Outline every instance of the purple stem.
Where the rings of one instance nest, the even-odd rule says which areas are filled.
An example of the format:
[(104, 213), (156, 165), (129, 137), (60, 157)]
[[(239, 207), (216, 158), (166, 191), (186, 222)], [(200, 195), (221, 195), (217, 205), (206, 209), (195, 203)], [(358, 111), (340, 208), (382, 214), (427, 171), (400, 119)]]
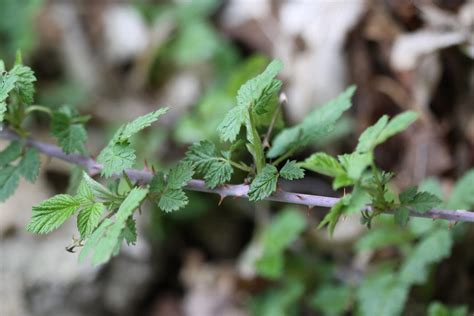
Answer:
[[(83, 167), (89, 174), (94, 175), (99, 174), (103, 167), (93, 159), (83, 155), (77, 154), (65, 154), (62, 149), (55, 145), (28, 138), (25, 141), (28, 146), (33, 147), (42, 153), (50, 157), (54, 157)], [(278, 190), (264, 200), (303, 205), (310, 207), (331, 207), (340, 200), (337, 198), (288, 192), (282, 190)], [(192, 191), (211, 193), (218, 194), (223, 199), (230, 196), (242, 198), (248, 198), (248, 192), (249, 186), (244, 184), (226, 184), (216, 188), (212, 189), (207, 188), (203, 180), (199, 180), (193, 179), (187, 184), (186, 189)], [(452, 221), (469, 222), (474, 222), (474, 212), (463, 210), (449, 210), (433, 209), (423, 213), (410, 211), (410, 216), (437, 219), (443, 219)], [(142, 183), (149, 183), (153, 176), (152, 172), (146, 170), (128, 169), (125, 171), (130, 179)], [(0, 132), (0, 138), (8, 140), (22, 140), (19, 136), (8, 130), (4, 130)], [(366, 210), (372, 211), (371, 207), (367, 205)], [(114, 177), (119, 177), (122, 175), (118, 174)], [(390, 210), (384, 213), (391, 213)]]

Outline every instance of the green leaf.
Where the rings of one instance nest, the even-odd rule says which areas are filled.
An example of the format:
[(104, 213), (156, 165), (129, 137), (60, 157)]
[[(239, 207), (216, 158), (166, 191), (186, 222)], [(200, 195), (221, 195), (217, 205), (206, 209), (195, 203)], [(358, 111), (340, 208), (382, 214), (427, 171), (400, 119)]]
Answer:
[(83, 196), (91, 200), (91, 196), (100, 202), (108, 202), (115, 201), (119, 199), (119, 197), (104, 186), (90, 177), (86, 172), (83, 172), (83, 182), (86, 187), (81, 190), (79, 190), (78, 194)]
[(67, 106), (63, 106), (58, 110), (53, 112), (51, 124), (51, 134), (57, 138), (60, 146), (66, 153), (83, 152), (84, 148), (84, 144), (87, 138), (87, 134), (83, 124), (77, 122), (85, 119), (79, 115), (75, 110)]
[(334, 125), (344, 112), (350, 108), (351, 104), (351, 99), (355, 91), (355, 87), (351, 86), (337, 97), (311, 113), (303, 120), (303, 122), (293, 127), (285, 129), (278, 134), (273, 141), (273, 144), (267, 154), (268, 158), (275, 158), (287, 152), (297, 150), (308, 145), (315, 140), (324, 135), (327, 135), (334, 127)]
[(165, 178), (165, 174), (162, 172), (157, 172), (153, 177), (150, 183), (150, 192), (160, 194), (164, 192), (167, 186), (167, 184)]
[(409, 209), (405, 207), (399, 207), (394, 210), (394, 218), (396, 223), (402, 227), (404, 227), (407, 225), (409, 218)]
[(377, 140), (377, 144), (380, 144), (384, 142), (389, 138), (407, 129), (411, 124), (415, 122), (417, 118), (417, 114), (411, 111), (407, 111), (400, 114), (391, 119), (385, 128), (379, 136)]
[(283, 83), (279, 80), (272, 80), (271, 83), (264, 88), (261, 95), (255, 102), (253, 109), (254, 113), (258, 115), (262, 115), (268, 113), (273, 100), (276, 100), (276, 95), (280, 90)]
[(78, 113), (75, 113), (73, 109), (67, 106), (62, 106), (62, 107), (52, 113), (51, 122), (51, 134), (54, 136), (59, 138), (64, 131), (68, 129), (72, 121), (72, 118)]
[(296, 161), (292, 161), (288, 160), (280, 171), (280, 176), (288, 180), (301, 179), (304, 177), (304, 170), (300, 167), (298, 166)]
[(92, 264), (96, 266), (105, 263), (110, 260), (111, 257), (117, 254), (117, 249), (119, 249), (123, 241), (124, 237), (122, 233), (124, 228), (124, 223), (115, 223), (109, 227), (105, 230), (103, 234), (96, 244), (94, 253), (92, 256)]
[(256, 261), (255, 266), (257, 274), (264, 277), (271, 279), (276, 279), (282, 276), (284, 271), (284, 258), (283, 254), (279, 253), (266, 253)]
[(126, 225), (123, 231), (123, 234), (126, 241), (128, 245), (135, 245), (137, 238), (136, 221), (134, 220), (132, 216), (131, 216), (126, 220)]
[(334, 178), (333, 183), (332, 185), (334, 190), (340, 189), (340, 188), (349, 186), (354, 184), (354, 180), (349, 177), (346, 173), (338, 175)]
[(121, 126), (112, 139), (111, 143), (119, 143), (126, 142), (132, 136), (147, 127), (148, 127), (160, 117), (168, 111), (168, 108), (165, 107), (144, 115), (137, 118), (133, 121), (122, 126)]
[(283, 251), (302, 233), (306, 226), (306, 221), (303, 215), (295, 208), (286, 208), (286, 209), (278, 213), (272, 220), (269, 226), (267, 226), (263, 233), (263, 238), (264, 254), (267, 253), (271, 254), (276, 253), (280, 253)]
[(22, 146), (20, 142), (18, 141), (13, 141), (2, 151), (0, 153), (0, 167), (6, 165), (20, 157), (20, 156), (22, 152)]
[(0, 101), (5, 101), (8, 97), (10, 92), (15, 88), (15, 84), (18, 78), (17, 76), (7, 73), (0, 73)]
[(345, 214), (349, 215), (356, 212), (361, 211), (370, 201), (370, 197), (368, 193), (360, 185), (356, 185), (352, 193), (344, 196), (331, 208), (329, 212), (321, 222), (318, 227), (318, 229), (328, 225), (328, 232), (330, 236), (332, 236), (336, 225), (341, 215)]
[(372, 162), (372, 154), (368, 153), (362, 154), (355, 152), (354, 153), (341, 155), (338, 158), (342, 166), (346, 171), (349, 178), (353, 179), (354, 181), (358, 181), (361, 177), (363, 173)]
[(450, 308), (439, 302), (433, 302), (429, 305), (428, 312), (428, 316), (468, 316), (468, 307), (466, 306), (459, 306)]
[(209, 167), (204, 177), (205, 182), (208, 187), (212, 189), (219, 185), (223, 184), (229, 181), (231, 178), (233, 171), (232, 167), (228, 161), (219, 160), (212, 163)]
[(30, 67), (18, 64), (11, 69), (10, 74), (16, 76), (17, 78), (15, 83), (21, 103), (22, 102), (25, 104), (29, 105), (33, 103), (34, 94), (35, 90), (34, 87), (34, 83), (36, 79), (33, 72)]
[(372, 126), (368, 128), (363, 132), (359, 138), (359, 142), (356, 151), (362, 153), (371, 152), (378, 145), (384, 142), (389, 138), (403, 131), (411, 125), (417, 118), (417, 113), (409, 111), (400, 114), (396, 116), (388, 123), (388, 116), (385, 115), (380, 118), (377, 123)]
[(137, 118), (137, 119), (120, 127), (106, 147), (102, 150), (97, 159), (99, 163), (103, 164), (102, 175), (106, 177), (110, 177), (114, 174), (118, 174), (128, 168), (132, 167), (136, 158), (134, 149), (130, 148), (128, 140), (132, 136), (143, 129), (149, 126), (161, 116), (168, 111), (168, 108), (162, 108), (158, 110)]
[(396, 316), (400, 316), (403, 310), (408, 292), (409, 289), (403, 284), (398, 281), (398, 276), (390, 271), (368, 276), (363, 281), (357, 292), (357, 296), (359, 311), (358, 315), (373, 315)]
[(363, 153), (367, 152), (371, 152), (377, 144), (377, 140), (380, 135), (387, 125), (388, 121), (388, 116), (384, 115), (373, 125), (369, 127), (360, 135), (357, 147), (355, 151)]
[(148, 193), (148, 189), (138, 188), (136, 187), (131, 190), (120, 206), (115, 217), (115, 223), (109, 228), (98, 242), (92, 259), (92, 264), (97, 265), (107, 262), (112, 256), (116, 254), (121, 245), (125, 235), (123, 234), (124, 230), (127, 225), (127, 220), (139, 206)]
[(270, 95), (265, 107), (266, 112), (258, 114), (254, 111), (251, 113), (257, 115), (252, 115), (252, 119), (255, 127), (259, 129), (268, 129), (268, 128), (273, 120), (275, 114), (276, 115), (274, 123), (274, 130), (280, 130), (285, 127), (283, 116), (281, 109), (279, 109), (279, 105), (280, 101), (279, 95), (276, 91), (274, 94)]
[(400, 202), (402, 205), (408, 203), (414, 199), (415, 199), (418, 189), (416, 186), (415, 187), (411, 187), (402, 192), (399, 196)]
[(395, 201), (396, 196), (390, 189), (388, 185), (389, 182), (394, 175), (391, 173), (382, 172), (377, 169), (372, 169), (372, 173), (365, 173), (360, 180), (364, 188), (368, 191), (370, 195), (372, 200), (372, 204), (373, 208), (377, 211), (384, 211), (388, 210), (393, 209), (396, 204)]
[(435, 231), (418, 243), (415, 248), (408, 256), (401, 267), (400, 274), (400, 281), (411, 286), (414, 284), (422, 284), (426, 281), (429, 271), (430, 266), (434, 263), (438, 262), (444, 258), (446, 258), (450, 255), (453, 242), (452, 237), (449, 232), (443, 229)]
[(248, 195), (250, 201), (262, 200), (269, 196), (276, 190), (278, 177), (278, 171), (274, 165), (267, 164), (262, 170), (255, 178), (252, 182), (249, 188)]
[(332, 177), (336, 177), (345, 174), (345, 171), (337, 160), (331, 156), (323, 152), (319, 152), (310, 156), (310, 157), (305, 160), (302, 166), (307, 169), (324, 175)]
[(205, 174), (210, 165), (216, 161), (219, 157), (216, 157), (217, 153), (215, 146), (213, 143), (207, 140), (205, 140), (194, 144), (190, 147), (186, 154), (186, 159), (194, 164), (197, 171)]
[[(91, 188), (85, 180), (82, 180), (79, 185), (77, 189), (77, 193), (76, 198), (80, 200), (82, 204), (93, 203), (95, 199), (94, 194), (94, 193)], [(83, 170), (82, 173), (86, 173)]]
[(65, 194), (60, 194), (42, 202), (38, 205), (33, 207), (32, 217), (27, 226), (27, 230), (34, 233), (43, 234), (48, 233), (56, 229), (66, 221), (71, 216), (76, 212), (80, 206), (80, 202), (72, 196)]
[(251, 298), (251, 307), (252, 315), (265, 316), (291, 316), (298, 315), (295, 311), (305, 291), (305, 287), (302, 281), (294, 279), (287, 280), (280, 282), (278, 287), (273, 287), (262, 294), (264, 295), (257, 295)]
[(125, 199), (120, 206), (116, 214), (116, 223), (125, 224), (126, 220), (132, 215), (134, 210), (137, 209), (148, 193), (148, 189), (135, 187), (130, 191)]
[(162, 194), (158, 204), (159, 208), (166, 212), (170, 212), (175, 211), (183, 207), (188, 204), (188, 199), (186, 195), (183, 190), (179, 189), (171, 189), (167, 190)]
[(226, 141), (235, 142), (236, 138), (240, 131), (241, 127), (249, 118), (248, 108), (245, 106), (236, 106), (229, 111), (226, 115), (224, 119), (220, 124), (217, 129), (221, 139), (224, 143)]
[(380, 229), (374, 229), (368, 230), (366, 234), (361, 237), (356, 243), (356, 250), (359, 252), (367, 250), (374, 250), (385, 247), (390, 246), (395, 246), (405, 244), (410, 241), (412, 237), (408, 230), (401, 230), (397, 227), (393, 225)]
[[(114, 224), (112, 220), (108, 218), (105, 218), (104, 220), (99, 226), (90, 236), (87, 240), (83, 248), (80, 253), (79, 258), (78, 257), (79, 262), (83, 262), (91, 252), (97, 245), (99, 241), (103, 238), (105, 234), (110, 228)], [(111, 248), (115, 246), (114, 242), (111, 246)]]
[(431, 316), (450, 316), (451, 313), (447, 307), (441, 303), (437, 302), (434, 302), (430, 304), (428, 311), (428, 315)]
[(302, 165), (304, 168), (335, 178), (333, 184), (333, 188), (337, 189), (341, 187), (352, 185), (360, 179), (365, 169), (371, 164), (372, 160), (371, 154), (365, 154), (355, 153), (342, 155), (338, 156), (339, 161), (325, 153), (316, 153), (307, 158)]
[[(216, 56), (221, 48), (224, 50), (222, 39), (218, 35), (214, 27), (206, 19), (196, 18), (194, 14), (192, 18), (188, 18), (185, 23), (180, 23), (180, 29), (170, 48), (170, 55), (176, 63), (183, 66), (187, 66), (208, 60)], [(190, 3), (184, 5), (188, 7)], [(199, 4), (203, 3), (202, 0)]]
[(340, 285), (331, 285), (330, 284), (321, 286), (310, 300), (310, 303), (312, 307), (324, 313), (324, 315), (343, 315), (345, 311), (349, 308), (351, 301), (351, 290), (348, 286)]
[(15, 56), (15, 61), (14, 66), (19, 65), (21, 65), (23, 62), (21, 50), (17, 50)]
[(291, 208), (285, 210), (278, 214), (266, 228), (263, 233), (262, 238), (263, 252), (261, 257), (257, 260), (256, 265), (257, 272), (261, 275), (270, 278), (276, 278), (282, 275), (284, 261), (283, 254), (284, 250), (294, 242), (303, 231), (306, 225), (306, 222), (303, 216), (296, 210)]
[(3, 202), (13, 194), (17, 188), (19, 184), (19, 180), (20, 176), (19, 169), (14, 166), (8, 165), (0, 169), (0, 202)]
[[(234, 142), (240, 131), (241, 126), (245, 124), (248, 143), (253, 144), (249, 150), (254, 157), (260, 150), (260, 141), (257, 139), (258, 135), (256, 131), (257, 126), (268, 121), (272, 117), (264, 114), (272, 114), (271, 112), (274, 107), (276, 94), (281, 86), (281, 81), (273, 79), (278, 73), (282, 66), (281, 61), (273, 61), (268, 66), (265, 71), (256, 77), (251, 79), (241, 86), (237, 94), (237, 106), (230, 110), (218, 128), (221, 140)], [(262, 158), (258, 157), (259, 163)]]
[(175, 167), (170, 170), (168, 177), (168, 187), (172, 189), (180, 189), (183, 187), (191, 180), (194, 173), (194, 168), (192, 163), (187, 161), (179, 162)]
[(318, 226), (318, 230), (327, 225), (329, 235), (332, 236), (337, 223), (340, 217), (344, 214), (349, 215), (362, 210), (370, 201), (370, 197), (368, 193), (358, 183), (354, 188), (351, 194), (346, 194), (331, 208), (329, 212), (320, 223)]
[(346, 195), (346, 196), (332, 206), (330, 210), (323, 219), (318, 226), (318, 229), (320, 229), (327, 225), (328, 227), (328, 232), (329, 236), (332, 236), (337, 223), (344, 210), (344, 198), (349, 199), (351, 195)]
[(66, 153), (79, 152), (83, 151), (84, 144), (87, 139), (87, 135), (86, 131), (83, 126), (84, 125), (78, 124), (72, 124), (68, 129), (64, 130), (59, 137), (59, 144)]
[[(3, 122), (4, 116), (5, 111), (6, 113), (7, 107), (6, 101), (11, 91), (14, 89), (16, 81), (17, 81), (18, 77), (13, 75), (7, 74), (3, 74), (3, 71), (0, 71), (0, 123)], [(0, 129), (1, 131), (1, 127), (0, 125)]]
[(99, 223), (102, 215), (105, 210), (104, 204), (96, 202), (98, 203), (90, 203), (83, 205), (81, 210), (78, 215), (77, 220), (77, 226), (80, 233), (82, 239), (85, 239), (90, 236)]
[(218, 154), (214, 144), (206, 140), (192, 145), (186, 154), (186, 161), (192, 162), (196, 169), (196, 171), (204, 175), (204, 179), (207, 187), (211, 188), (211, 189), (230, 180), (233, 172), (232, 166), (227, 159), (218, 156)]
[(26, 152), (19, 164), (18, 167), (20, 175), (24, 177), (28, 181), (34, 183), (39, 175), (41, 161), (40, 163), (39, 154), (37, 150), (33, 148), (29, 148)]
[(259, 146), (260, 136), (257, 131), (255, 126), (251, 120), (249, 119), (250, 120), (246, 120), (245, 124), (247, 133), (246, 132), (246, 137), (249, 144), (247, 144), (247, 148), (251, 155), (256, 159), (255, 151), (254, 146)]
[(194, 173), (194, 165), (189, 161), (183, 161), (170, 170), (168, 177), (165, 180), (165, 175), (161, 172), (156, 173), (151, 182), (150, 187), (150, 191), (157, 195), (152, 195), (154, 198), (159, 199), (158, 204), (159, 208), (166, 212), (170, 212), (175, 211), (187, 205), (188, 199), (182, 188), (190, 181)]
[(348, 215), (361, 211), (370, 201), (370, 196), (367, 191), (364, 190), (360, 184), (356, 184), (351, 194), (350, 193), (350, 198), (346, 198), (344, 201), (344, 206), (343, 210), (344, 214)]
[(458, 182), (457, 180), (447, 204), (447, 207), (451, 209), (466, 209), (464, 210), (471, 209), (474, 205), (474, 169), (470, 169)]
[(97, 159), (97, 161), (103, 165), (103, 168), (101, 174), (106, 177), (109, 177), (115, 174), (119, 174), (126, 169), (132, 167), (136, 159), (135, 150), (131, 148), (126, 144), (116, 144), (112, 145), (109, 145), (102, 150)]
[(240, 131), (242, 125), (245, 124), (247, 131), (247, 139), (253, 145), (255, 141), (254, 129), (256, 122), (250, 123), (251, 118), (249, 111), (250, 110), (259, 116), (263, 115), (271, 110), (270, 105), (274, 104), (275, 96), (281, 87), (281, 82), (274, 79), (282, 67), (282, 63), (275, 60), (269, 64), (265, 71), (256, 77), (251, 79), (241, 86), (237, 94), (237, 106), (231, 109), (226, 115), (222, 123), (218, 126), (218, 130), (221, 140), (234, 142)]
[(275, 93), (281, 88), (281, 82), (274, 79), (283, 66), (280, 60), (273, 60), (267, 67), (263, 73), (248, 81), (243, 85), (242, 85), (237, 94), (237, 105), (249, 109), (251, 106), (255, 113), (262, 114), (266, 112), (266, 108), (271, 97)]
[(401, 193), (399, 197), (401, 205), (422, 213), (426, 212), (440, 204), (442, 201), (436, 196), (430, 193), (426, 192), (417, 192), (417, 187), (411, 188)]
[(95, 246), (94, 253), (92, 257), (92, 264), (97, 265), (107, 262), (112, 256), (117, 254), (124, 239), (126, 234), (125, 231), (128, 220), (139, 206), (148, 193), (147, 189), (135, 187), (129, 193), (120, 206), (113, 221), (107, 218), (91, 235), (80, 255), (79, 260), (83, 261)]

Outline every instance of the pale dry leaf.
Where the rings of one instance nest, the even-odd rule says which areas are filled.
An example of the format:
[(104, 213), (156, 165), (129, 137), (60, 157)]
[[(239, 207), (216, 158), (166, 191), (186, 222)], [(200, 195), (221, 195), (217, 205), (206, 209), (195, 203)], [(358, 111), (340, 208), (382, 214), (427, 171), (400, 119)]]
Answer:
[(149, 44), (150, 40), (150, 33), (145, 23), (143, 16), (134, 8), (130, 5), (114, 5), (107, 8), (103, 13), (104, 39), (104, 48), (107, 59), (112, 63), (120, 63), (135, 58), (143, 52)]
[(451, 32), (441, 33), (437, 31), (429, 30), (422, 30), (416, 32), (404, 34), (398, 37), (392, 49), (390, 62), (393, 69), (400, 71), (409, 71), (414, 69), (422, 56), (425, 55), (430, 54), (440, 49), (460, 44), (465, 40), (465, 36), (458, 32)]

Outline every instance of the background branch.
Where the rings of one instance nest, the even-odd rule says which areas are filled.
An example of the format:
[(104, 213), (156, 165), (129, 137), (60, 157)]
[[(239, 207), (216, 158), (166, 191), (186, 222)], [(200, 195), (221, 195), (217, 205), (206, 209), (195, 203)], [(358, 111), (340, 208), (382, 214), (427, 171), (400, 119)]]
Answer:
[[(36, 148), (40, 152), (50, 157), (57, 158), (82, 167), (91, 175), (97, 175), (102, 170), (102, 166), (93, 159), (83, 155), (77, 154), (65, 154), (59, 147), (55, 145), (35, 140), (31, 138), (23, 139), (28, 146)], [(310, 207), (331, 207), (340, 200), (336, 198), (314, 195), (289, 192), (282, 190), (278, 190), (264, 200), (303, 205)], [(248, 198), (249, 186), (244, 184), (228, 184), (212, 189), (207, 188), (203, 180), (192, 179), (186, 186), (186, 190), (218, 194), (220, 198), (231, 197)], [(410, 211), (410, 216), (437, 219), (443, 219), (452, 221), (469, 222), (474, 222), (474, 212), (465, 210), (449, 210), (433, 209), (424, 213)], [(127, 169), (125, 172), (131, 180), (141, 183), (149, 183), (153, 177), (153, 173), (147, 170)], [(18, 135), (11, 131), (4, 129), (0, 134), (0, 138), (7, 140), (22, 140)], [(367, 206), (364, 210), (372, 211), (371, 207)], [(389, 209), (384, 213), (392, 213)], [(114, 176), (121, 177), (121, 173)]]

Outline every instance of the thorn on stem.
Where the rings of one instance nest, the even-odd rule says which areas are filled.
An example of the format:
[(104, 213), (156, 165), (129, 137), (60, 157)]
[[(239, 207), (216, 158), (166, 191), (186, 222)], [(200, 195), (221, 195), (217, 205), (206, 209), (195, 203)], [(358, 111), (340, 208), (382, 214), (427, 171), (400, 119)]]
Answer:
[(148, 162), (145, 158), (144, 160), (144, 169), (145, 171), (149, 171), (150, 170), (148, 164)]
[(218, 206), (220, 206), (225, 198), (226, 196), (227, 195), (220, 194), (219, 197), (220, 195), (219, 203), (218, 201)]
[(280, 92), (279, 101), (281, 103), (285, 104), (289, 101), (288, 100), (286, 93), (282, 92), (281, 94)]

